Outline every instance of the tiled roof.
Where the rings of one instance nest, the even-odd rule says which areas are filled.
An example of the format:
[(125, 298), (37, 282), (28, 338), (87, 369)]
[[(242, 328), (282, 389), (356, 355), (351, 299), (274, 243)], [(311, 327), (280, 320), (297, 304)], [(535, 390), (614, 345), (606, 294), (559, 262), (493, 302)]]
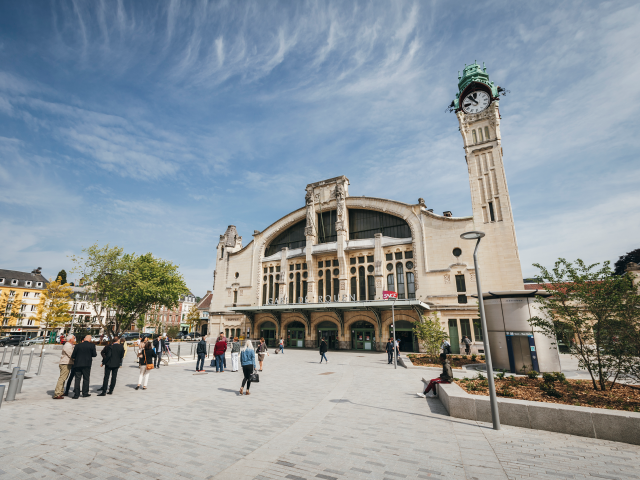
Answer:
[[(11, 286), (19, 288), (37, 288), (36, 286), (37, 282), (42, 282), (43, 288), (48, 283), (47, 279), (41, 274), (33, 274), (25, 272), (16, 271), (0, 269), (0, 281), (4, 279), (0, 286)], [(33, 282), (31, 287), (26, 286), (27, 281)], [(12, 284), (12, 280), (17, 280), (17, 284)]]
[(197, 308), (200, 310), (208, 310), (210, 306), (212, 298), (212, 293), (209, 293), (205, 295), (205, 297), (198, 303)]

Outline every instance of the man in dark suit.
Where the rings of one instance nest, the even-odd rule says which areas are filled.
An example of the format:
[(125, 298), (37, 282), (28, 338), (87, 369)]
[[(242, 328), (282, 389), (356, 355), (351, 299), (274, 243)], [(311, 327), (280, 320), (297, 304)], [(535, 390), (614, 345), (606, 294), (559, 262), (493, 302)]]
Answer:
[(156, 350), (156, 354), (157, 354), (156, 358), (154, 360), (154, 367), (158, 369), (160, 368), (161, 358), (165, 348), (165, 340), (164, 336), (156, 338), (153, 342), (153, 345)]
[(82, 396), (86, 397), (90, 396), (89, 391), (89, 381), (92, 362), (92, 358), (97, 356), (95, 345), (91, 342), (91, 334), (84, 337), (84, 341), (75, 347), (71, 357), (74, 361), (74, 365), (76, 370), (75, 377), (74, 394), (73, 399), (78, 399), (80, 394), (80, 382), (82, 378)]
[[(124, 354), (124, 348), (120, 343), (119, 339), (115, 338), (111, 344), (105, 348), (106, 352), (103, 361), (103, 365), (105, 369), (103, 382), (102, 391), (98, 396), (105, 396), (107, 393), (112, 394), (117, 380), (117, 376)], [(109, 377), (111, 374), (111, 382), (107, 392), (107, 386), (109, 382)]]

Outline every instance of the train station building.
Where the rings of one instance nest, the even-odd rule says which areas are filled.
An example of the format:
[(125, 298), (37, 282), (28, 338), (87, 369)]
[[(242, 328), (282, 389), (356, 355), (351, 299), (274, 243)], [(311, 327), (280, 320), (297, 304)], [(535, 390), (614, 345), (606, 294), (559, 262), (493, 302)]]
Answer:
[[(473, 352), (482, 353), (482, 333), (478, 316), (473, 251), (476, 242), (461, 240), (462, 232), (477, 230), (485, 232), (480, 257), (483, 291), (522, 290), (523, 282), (514, 225), (502, 156), (498, 92), (483, 68), (475, 64), (467, 66), (459, 80), (455, 106), (464, 148), (470, 184), (472, 208), (470, 216), (454, 217), (450, 212), (434, 213), (421, 198), (414, 204), (368, 196), (350, 197), (348, 177), (340, 176), (301, 186), (301, 206), (261, 231), (254, 231), (252, 240), (245, 245), (235, 226), (230, 225), (220, 238), (216, 251), (217, 258), (209, 315), (208, 331), (255, 338), (264, 337), (273, 346), (282, 335), (288, 347), (316, 347), (322, 337), (335, 349), (383, 350), (391, 334), (392, 304), (395, 313), (396, 331), (403, 351), (419, 351), (412, 327), (425, 316), (434, 315), (450, 335), (454, 354), (458, 349), (463, 335), (471, 338)], [(383, 300), (383, 291), (397, 291), (398, 300)]]

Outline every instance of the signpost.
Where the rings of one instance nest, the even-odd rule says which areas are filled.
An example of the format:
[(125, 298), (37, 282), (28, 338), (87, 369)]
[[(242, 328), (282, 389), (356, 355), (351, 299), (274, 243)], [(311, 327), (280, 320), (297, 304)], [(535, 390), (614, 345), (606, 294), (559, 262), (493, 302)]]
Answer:
[(397, 355), (396, 336), (395, 323), (394, 308), (395, 302), (397, 299), (397, 293), (392, 291), (383, 291), (383, 300), (395, 299), (392, 305), (392, 311), (393, 333), (393, 349), (394, 369), (397, 369)]

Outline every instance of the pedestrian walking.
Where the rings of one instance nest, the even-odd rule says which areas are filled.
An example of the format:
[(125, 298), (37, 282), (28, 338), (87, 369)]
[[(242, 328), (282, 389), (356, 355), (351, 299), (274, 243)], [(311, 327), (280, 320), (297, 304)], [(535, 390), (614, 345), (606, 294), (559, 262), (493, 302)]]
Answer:
[(328, 360), (326, 356), (326, 352), (328, 351), (328, 347), (326, 342), (324, 338), (321, 339), (320, 348), (320, 352), (321, 358), (320, 363), (322, 363), (323, 358), (328, 364)]
[(142, 384), (143, 389), (147, 389), (147, 385), (150, 372), (154, 367), (153, 361), (156, 355), (152, 348), (151, 343), (146, 343), (143, 351), (138, 355), (139, 359), (139, 368), (140, 370), (138, 384), (134, 389), (138, 390)]
[(196, 350), (197, 357), (196, 372), (204, 372), (204, 362), (207, 350), (206, 336), (203, 336), (199, 342), (198, 342)]
[(282, 353), (284, 353), (284, 341), (282, 336), (279, 341), (279, 348)]
[(97, 356), (96, 346), (91, 342), (91, 335), (86, 335), (82, 343), (78, 344), (74, 349), (71, 357), (74, 363), (75, 371), (75, 375), (74, 394), (73, 399), (78, 399), (80, 395), (80, 383), (82, 378), (82, 396), (86, 397), (90, 396), (89, 390), (90, 374), (93, 357)]
[(453, 374), (450, 363), (448, 359), (446, 354), (442, 353), (440, 356), (440, 360), (443, 366), (443, 372), (438, 378), (430, 380), (429, 384), (425, 389), (423, 393), (417, 393), (418, 396), (425, 397), (432, 389), (435, 397), (436, 393), (436, 385), (442, 383), (449, 384), (453, 378)]
[(220, 336), (214, 347), (214, 353), (216, 360), (216, 373), (220, 372), (224, 372), (224, 360), (225, 354), (227, 347), (227, 343), (223, 336)]
[[(223, 332), (220, 332), (220, 336), (221, 340), (228, 344), (228, 341)], [(226, 361), (226, 356), (223, 356), (223, 364), (224, 368), (227, 368)]]
[(250, 389), (252, 376), (256, 367), (255, 362), (255, 353), (252, 344), (251, 340), (247, 340), (245, 347), (245, 349), (241, 352), (240, 359), (244, 377), (242, 383), (239, 393), (242, 395), (243, 391), (246, 383), (246, 395), (250, 395), (249, 389)]
[(231, 352), (232, 372), (237, 372), (239, 368), (239, 356), (241, 348), (240, 342), (238, 337), (236, 336), (233, 340)]
[[(118, 372), (124, 356), (124, 348), (120, 343), (119, 338), (114, 338), (110, 345), (103, 350), (108, 350), (107, 353), (103, 359), (104, 373), (103, 384), (101, 390), (103, 391), (97, 396), (106, 396), (106, 394), (112, 394), (116, 384)], [(109, 377), (111, 377), (111, 381), (109, 385)]]
[(268, 351), (264, 338), (261, 337), (260, 341), (260, 345), (259, 345), (257, 350), (258, 354), (259, 367), (259, 371), (262, 372), (263, 368), (263, 363), (265, 356), (265, 354), (269, 356)]
[(54, 392), (53, 399), (63, 399), (63, 397), (65, 382), (69, 376), (73, 365), (72, 355), (74, 347), (74, 342), (75, 338), (73, 335), (69, 335), (63, 345), (62, 352), (59, 364), (60, 375)]
[[(75, 365), (73, 365), (73, 360), (71, 360), (71, 364), (70, 373), (65, 387), (64, 396), (69, 396), (69, 392), (72, 381), (75, 380), (75, 374), (76, 372)], [(76, 343), (76, 339), (74, 335), (69, 335), (67, 343), (71, 343), (71, 351), (75, 348)]]
[(462, 343), (463, 343), (465, 347), (465, 351), (466, 355), (469, 355), (471, 352), (471, 341), (465, 334), (462, 339)]
[(165, 339), (162, 335), (153, 340), (153, 344), (156, 352), (156, 357), (154, 360), (154, 368), (160, 369), (162, 355), (165, 347)]
[(392, 364), (393, 362), (393, 352), (394, 348), (393, 343), (393, 339), (389, 337), (389, 340), (386, 346), (386, 351), (388, 355), (388, 364)]
[(451, 354), (451, 346), (448, 340), (444, 340), (442, 346), (443, 352), (446, 356), (447, 355)]

